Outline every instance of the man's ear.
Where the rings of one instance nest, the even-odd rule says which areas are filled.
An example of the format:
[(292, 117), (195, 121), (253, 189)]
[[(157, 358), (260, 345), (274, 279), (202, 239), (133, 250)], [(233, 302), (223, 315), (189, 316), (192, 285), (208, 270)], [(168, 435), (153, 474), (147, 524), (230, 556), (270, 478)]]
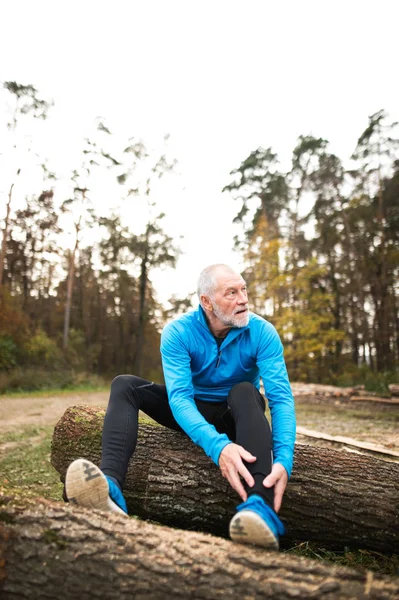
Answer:
[(201, 304), (205, 310), (211, 311), (213, 310), (211, 301), (209, 296), (208, 296), (204, 294), (200, 297)]

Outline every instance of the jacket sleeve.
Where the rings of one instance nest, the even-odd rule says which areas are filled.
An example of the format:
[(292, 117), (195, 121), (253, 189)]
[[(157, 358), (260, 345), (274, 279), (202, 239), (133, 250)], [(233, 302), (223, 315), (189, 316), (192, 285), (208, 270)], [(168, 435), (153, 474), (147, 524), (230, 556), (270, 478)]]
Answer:
[(202, 447), (206, 454), (218, 465), (220, 454), (224, 447), (231, 442), (227, 435), (218, 433), (214, 426), (208, 423), (198, 410), (194, 400), (194, 391), (192, 381), (189, 350), (173, 321), (164, 328), (161, 338), (161, 351), (164, 376), (170, 405), (174, 418), (194, 443)]
[(290, 478), (293, 465), (294, 448), (296, 433), (296, 422), (294, 401), (283, 355), (283, 346), (276, 330), (270, 323), (264, 321), (259, 341), (257, 357), (257, 363), (264, 386), (270, 409), (272, 422), (273, 454), (273, 462), (283, 464)]

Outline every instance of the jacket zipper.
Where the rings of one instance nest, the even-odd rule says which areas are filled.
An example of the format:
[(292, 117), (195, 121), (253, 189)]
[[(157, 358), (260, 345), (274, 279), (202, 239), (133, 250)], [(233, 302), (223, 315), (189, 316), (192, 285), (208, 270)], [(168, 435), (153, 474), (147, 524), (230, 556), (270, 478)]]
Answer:
[(222, 352), (223, 351), (219, 350), (217, 359), (216, 368), (218, 368), (219, 367), (221, 358)]

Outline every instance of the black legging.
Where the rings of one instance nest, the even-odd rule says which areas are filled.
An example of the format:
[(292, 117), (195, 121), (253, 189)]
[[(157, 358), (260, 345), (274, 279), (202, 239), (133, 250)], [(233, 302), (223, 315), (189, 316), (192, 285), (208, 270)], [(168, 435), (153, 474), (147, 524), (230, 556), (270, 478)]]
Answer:
[[(174, 418), (169, 403), (165, 386), (153, 383), (132, 375), (119, 375), (112, 381), (110, 398), (105, 417), (102, 438), (102, 456), (101, 469), (106, 475), (114, 477), (123, 488), (129, 461), (136, 447), (138, 428), (138, 415), (139, 409), (160, 424), (177, 431), (183, 431)], [(243, 447), (258, 459), (253, 463), (244, 463), (255, 480), (255, 484), (251, 489), (243, 482), (248, 495), (259, 494), (272, 506), (274, 497), (273, 490), (262, 485), (263, 480), (271, 471), (272, 464), (270, 427), (265, 415), (265, 401), (259, 391), (250, 382), (243, 382), (234, 386), (224, 402), (207, 402), (195, 400), (198, 409), (205, 419), (214, 426), (219, 433), (225, 433), (230, 439)]]

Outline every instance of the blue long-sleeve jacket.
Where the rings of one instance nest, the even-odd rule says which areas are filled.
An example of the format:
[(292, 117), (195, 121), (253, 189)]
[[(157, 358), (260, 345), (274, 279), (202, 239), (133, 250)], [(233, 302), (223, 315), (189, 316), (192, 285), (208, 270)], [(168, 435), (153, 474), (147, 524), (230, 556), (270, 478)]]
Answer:
[(220, 401), (226, 399), (230, 390), (235, 384), (246, 381), (250, 382), (258, 388), (262, 377), (272, 419), (273, 461), (282, 464), (290, 477), (292, 469), (296, 427), (294, 402), (283, 356), (283, 346), (273, 324), (250, 312), (249, 323), (246, 327), (231, 329), (219, 348), (208, 326), (203, 308), (199, 306), (196, 310), (186, 313), (168, 324), (163, 330), (161, 338), (161, 350), (164, 376), (171, 410), (177, 422), (192, 440), (202, 448), (209, 457), (217, 464), (222, 450), (230, 441), (226, 434), (220, 434), (199, 412), (195, 404), (194, 398), (204, 401)]

